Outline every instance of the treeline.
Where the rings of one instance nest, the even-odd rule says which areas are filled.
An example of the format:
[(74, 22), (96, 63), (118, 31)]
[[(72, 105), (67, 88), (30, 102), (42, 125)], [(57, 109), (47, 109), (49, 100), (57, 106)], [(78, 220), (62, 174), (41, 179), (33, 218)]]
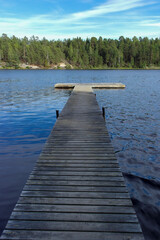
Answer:
[(118, 40), (98, 38), (93, 37), (89, 39), (84, 40), (80, 38), (60, 40), (48, 40), (44, 38), (41, 40), (37, 37), (32, 37), (29, 39), (25, 37), (21, 39), (14, 36), (9, 37), (4, 33), (0, 38), (0, 63), (5, 62), (8, 67), (17, 66), (21, 63), (36, 65), (43, 67), (48, 67), (52, 66), (57, 65), (61, 62), (65, 62), (69, 66), (71, 65), (76, 68), (135, 68), (160, 67), (160, 39), (156, 38), (157, 39), (140, 38), (134, 37), (131, 39), (121, 36)]

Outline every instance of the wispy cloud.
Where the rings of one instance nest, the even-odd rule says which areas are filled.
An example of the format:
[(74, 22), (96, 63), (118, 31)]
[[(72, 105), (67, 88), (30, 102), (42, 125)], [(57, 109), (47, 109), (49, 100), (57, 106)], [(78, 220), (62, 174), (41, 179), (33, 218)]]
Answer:
[[(146, 20), (141, 22), (140, 24), (141, 26), (150, 27), (160, 27), (160, 21), (157, 22), (156, 20), (152, 19), (150, 20)], [(153, 16), (153, 18), (154, 18), (154, 17)]]
[[(62, 36), (66, 37), (71, 36), (69, 37), (79, 36), (83, 37), (97, 35), (105, 36), (104, 28), (110, 32), (109, 36), (107, 32), (107, 37), (118, 37), (118, 35), (124, 35), (124, 33), (131, 35), (137, 35), (138, 31), (143, 34), (143, 29), (139, 30), (140, 27), (145, 26), (152, 27), (150, 26), (159, 27), (160, 23), (158, 21), (142, 21), (141, 16), (135, 15), (136, 13), (136, 9), (139, 9), (144, 6), (154, 4), (154, 2), (152, 1), (147, 2), (143, 0), (109, 0), (102, 4), (88, 10), (76, 12), (69, 14), (64, 14), (64, 11), (56, 10), (52, 13), (37, 15), (30, 17), (25, 17), (20, 19), (16, 17), (6, 17), (4, 18), (0, 17), (0, 30), (2, 34), (4, 32), (10, 35), (14, 34), (21, 37), (25, 35), (29, 36), (33, 35), (44, 36), (44, 35), (49, 38), (61, 38)], [(53, 3), (58, 0), (45, 0)], [(134, 15), (129, 13), (134, 10), (135, 10)], [(121, 26), (122, 28), (117, 29), (117, 26)], [(152, 30), (151, 32), (152, 36), (154, 33)], [(122, 29), (125, 29), (123, 34)], [(89, 1), (87, 0), (80, 0), (83, 1)]]
[(149, 26), (154, 27), (152, 26), (156, 27), (160, 27), (160, 23), (151, 23), (146, 26)]
[(147, 5), (153, 4), (153, 2), (148, 2), (141, 0), (129, 0), (131, 1), (125, 0), (110, 0), (102, 4), (97, 6), (92, 9), (86, 11), (78, 12), (65, 16), (60, 20), (58, 21), (59, 23), (68, 22), (78, 21), (91, 18), (99, 17), (103, 16), (107, 14), (125, 11), (130, 10), (135, 8), (140, 7)]
[(125, 11), (133, 8), (140, 7), (145, 5), (147, 4), (143, 1), (139, 0), (132, 0), (128, 1), (124, 0), (110, 0), (105, 3), (90, 10), (81, 12), (75, 13), (71, 15), (74, 19), (82, 19), (91, 18), (99, 16), (106, 14), (117, 12)]

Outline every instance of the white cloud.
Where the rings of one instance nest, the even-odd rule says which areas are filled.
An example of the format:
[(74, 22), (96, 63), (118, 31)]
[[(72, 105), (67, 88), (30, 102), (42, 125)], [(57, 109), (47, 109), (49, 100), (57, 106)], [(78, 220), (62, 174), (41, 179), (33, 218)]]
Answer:
[[(90, 10), (81, 12), (74, 13), (69, 15), (59, 16), (55, 12), (51, 14), (42, 15), (38, 15), (34, 17), (26, 19), (27, 20), (20, 19), (21, 22), (22, 20), (22, 24), (26, 23), (31, 24), (29, 23), (35, 24), (33, 23), (44, 24), (64, 24), (69, 22), (73, 23), (78, 22), (76, 23), (81, 23), (81, 20), (103, 16), (110, 13), (120, 12), (143, 6), (150, 3), (145, 3), (144, 1), (140, 0), (129, 0), (131, 1), (125, 0), (109, 0), (109, 1)], [(48, 1), (55, 1), (53, 0), (45, 0)]]
[[(127, 12), (135, 8), (144, 6), (149, 4), (153, 4), (153, 2), (149, 2), (147, 3), (143, 0), (110, 0), (102, 4), (86, 11), (73, 13), (68, 15), (64, 15), (61, 10), (52, 12), (52, 14), (38, 15), (31, 17), (20, 19), (13, 17), (8, 17), (4, 18), (0, 17), (0, 29), (1, 33), (6, 33), (10, 35), (14, 34), (19, 37), (35, 35), (41, 36), (45, 36), (50, 39), (56, 38), (64, 38), (81, 36), (82, 38), (93, 36), (111, 37), (115, 38), (121, 35), (124, 35), (124, 32), (135, 35), (138, 35), (139, 33), (134, 32), (129, 28), (135, 29), (140, 26), (159, 26), (159, 22), (150, 22), (142, 21), (141, 16), (136, 15), (132, 14), (132, 16)], [(122, 26), (122, 28), (117, 29), (117, 26)], [(116, 13), (113, 19), (112, 13)], [(56, 0), (46, 0), (52, 2)], [(111, 35), (106, 35), (109, 31)], [(143, 28), (140, 32), (143, 34)], [(103, 32), (105, 28), (106, 32)]]
[(151, 26), (154, 27), (152, 26), (156, 27), (160, 27), (160, 23), (152, 23), (147, 25), (147, 26)]
[(109, 0), (109, 1), (105, 3), (90, 10), (76, 13), (75, 13), (70, 16), (74, 18), (72, 19), (79, 20), (89, 18), (97, 17), (103, 15), (111, 13), (119, 12), (129, 10), (137, 7), (141, 7), (145, 5), (150, 4), (140, 0), (132, 0), (128, 1), (124, 0)]
[(149, 20), (146, 20), (141, 22), (140, 24), (141, 26), (152, 27), (160, 27), (160, 22), (157, 22), (153, 19)]
[(44, 18), (41, 19), (43, 23), (54, 24), (59, 24), (76, 23), (80, 24), (82, 20), (84, 20), (92, 18), (92, 19), (95, 18), (99, 17), (112, 13), (120, 12), (130, 10), (137, 7), (140, 7), (151, 4), (154, 2), (147, 3), (142, 0), (129, 0), (131, 1), (125, 0), (109, 0), (109, 1), (90, 10), (85, 11), (81, 12), (77, 12), (69, 15), (62, 16), (61, 18), (51, 19), (51, 15), (48, 15), (48, 19), (44, 19)]

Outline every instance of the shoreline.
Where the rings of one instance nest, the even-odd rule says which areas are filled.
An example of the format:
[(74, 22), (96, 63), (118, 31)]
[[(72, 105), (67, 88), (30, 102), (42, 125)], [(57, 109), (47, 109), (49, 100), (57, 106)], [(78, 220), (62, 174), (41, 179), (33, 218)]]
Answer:
[(61, 68), (56, 69), (54, 68), (39, 68), (35, 69), (31, 68), (30, 69), (26, 68), (0, 68), (0, 71), (3, 70), (1, 71), (6, 70), (71, 70), (69, 71), (76, 70), (160, 70), (160, 67), (156, 67), (158, 68), (71, 68), (73, 69)]

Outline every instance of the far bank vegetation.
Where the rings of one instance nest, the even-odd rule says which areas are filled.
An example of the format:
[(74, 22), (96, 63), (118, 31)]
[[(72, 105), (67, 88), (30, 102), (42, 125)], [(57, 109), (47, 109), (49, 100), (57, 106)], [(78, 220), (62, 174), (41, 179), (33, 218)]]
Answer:
[(35, 69), (39, 68), (64, 69), (110, 69), (114, 68), (123, 69), (135, 69), (160, 68), (160, 39), (156, 38), (157, 39), (140, 38), (134, 37), (131, 39), (121, 36), (118, 40), (98, 38), (93, 37), (90, 39), (83, 40), (82, 38), (78, 38), (61, 40), (48, 40), (44, 38), (41, 40), (37, 37), (34, 36), (29, 39), (25, 37), (21, 39), (14, 36), (9, 37), (4, 33), (0, 38), (0, 68), (21, 68), (28, 69), (32, 68)]

